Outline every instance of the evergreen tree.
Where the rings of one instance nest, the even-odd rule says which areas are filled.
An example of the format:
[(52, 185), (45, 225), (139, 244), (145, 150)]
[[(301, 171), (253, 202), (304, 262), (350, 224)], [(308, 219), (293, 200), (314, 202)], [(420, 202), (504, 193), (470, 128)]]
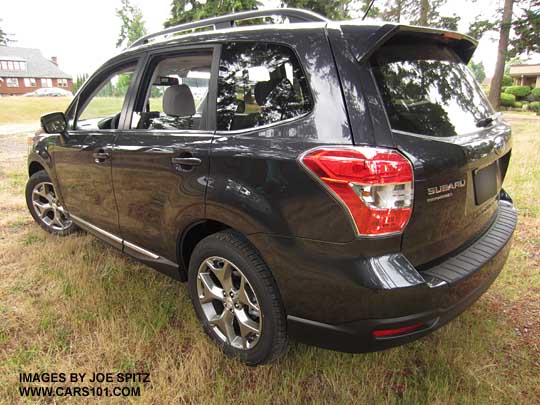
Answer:
[(117, 48), (125, 46), (128, 47), (135, 41), (141, 37), (147, 34), (143, 17), (141, 10), (137, 7), (132, 5), (129, 0), (121, 0), (121, 7), (115, 10), (121, 21), (121, 30), (116, 45)]
[[(0, 26), (0, 46), (7, 46), (10, 41), (11, 43), (11, 41), (8, 36), (9, 36)], [(0, 19), (0, 22), (2, 22), (2, 19)]]
[(514, 30), (514, 36), (510, 43), (511, 47), (510, 51), (510, 55), (516, 55), (534, 53), (540, 52), (540, 0), (526, 0), (520, 2), (521, 6), (520, 13), (517, 18), (513, 21), (512, 26)]
[(501, 90), (504, 73), (505, 62), (507, 58), (507, 55), (512, 18), (514, 0), (505, 0), (502, 18), (502, 22), (500, 23), (499, 40), (497, 54), (497, 60), (493, 77), (491, 82), (489, 94), (489, 99), (494, 108), (499, 108)]
[(281, 5), (292, 8), (300, 8), (309, 10), (325, 16), (330, 19), (336, 20), (340, 20), (349, 18), (349, 7), (350, 1), (346, 0), (329, 0), (325, 1), (315, 0), (281, 0)]
[(483, 82), (486, 76), (485, 69), (483, 63), (481, 62), (476, 63), (472, 60), (471, 59), (468, 65), (468, 66), (475, 78), (479, 83)]
[(171, 16), (164, 24), (165, 27), (212, 17), (241, 11), (256, 10), (261, 3), (257, 0), (207, 0), (204, 2), (197, 0), (173, 0), (171, 6)]

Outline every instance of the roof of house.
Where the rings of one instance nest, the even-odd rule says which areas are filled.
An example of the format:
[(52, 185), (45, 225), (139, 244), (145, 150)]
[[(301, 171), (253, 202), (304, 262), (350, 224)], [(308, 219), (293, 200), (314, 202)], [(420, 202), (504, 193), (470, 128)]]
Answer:
[(536, 76), (540, 75), (540, 64), (516, 64), (510, 66), (510, 73), (509, 71), (510, 76), (519, 76), (523, 75), (528, 76), (526, 75)]
[(46, 78), (64, 78), (71, 79), (72, 76), (64, 72), (50, 60), (44, 57), (39, 49), (7, 46), (0, 46), (0, 60), (26, 61), (26, 70), (2, 70), (0, 64), (0, 77), (23, 77)]

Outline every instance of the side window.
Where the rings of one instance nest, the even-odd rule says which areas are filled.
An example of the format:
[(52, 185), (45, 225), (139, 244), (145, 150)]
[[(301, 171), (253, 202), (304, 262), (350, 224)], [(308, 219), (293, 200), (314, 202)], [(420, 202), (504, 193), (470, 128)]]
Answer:
[(313, 104), (312, 98), (309, 92), (306, 78), (297, 59), (292, 50), (284, 46), (272, 44), (239, 42), (223, 45), (219, 71), (217, 105), (217, 130), (236, 130), (256, 127), (300, 116), (311, 111)]
[(119, 119), (127, 92), (132, 80), (136, 64), (131, 64), (120, 69), (108, 75), (97, 87), (93, 94), (84, 103), (80, 108), (76, 125), (76, 129), (88, 130), (97, 129), (114, 129), (118, 128)]
[(136, 129), (169, 130), (197, 130), (206, 128), (206, 116), (208, 97), (208, 91), (211, 73), (212, 51), (205, 50), (157, 59), (150, 64), (151, 68), (147, 78), (143, 103), (139, 102), (132, 119), (131, 128)]

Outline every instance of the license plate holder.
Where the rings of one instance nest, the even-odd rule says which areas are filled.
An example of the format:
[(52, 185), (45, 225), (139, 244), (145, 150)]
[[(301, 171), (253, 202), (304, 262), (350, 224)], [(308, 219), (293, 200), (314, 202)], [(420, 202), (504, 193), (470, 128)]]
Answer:
[(496, 161), (481, 169), (478, 169), (473, 172), (473, 176), (475, 195), (475, 201), (478, 206), (496, 195), (498, 186), (499, 168), (498, 161)]

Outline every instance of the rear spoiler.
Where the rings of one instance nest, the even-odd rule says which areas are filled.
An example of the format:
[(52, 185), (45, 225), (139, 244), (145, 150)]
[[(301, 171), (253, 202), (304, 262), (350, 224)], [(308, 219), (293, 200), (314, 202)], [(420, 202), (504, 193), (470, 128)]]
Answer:
[(347, 41), (354, 56), (360, 62), (366, 62), (376, 50), (386, 44), (412, 43), (426, 41), (443, 44), (453, 49), (466, 65), (469, 61), (479, 43), (471, 37), (457, 32), (423, 27), (388, 23), (381, 26), (374, 30), (373, 25), (357, 24), (353, 22), (341, 22), (341, 27), (344, 37)]

